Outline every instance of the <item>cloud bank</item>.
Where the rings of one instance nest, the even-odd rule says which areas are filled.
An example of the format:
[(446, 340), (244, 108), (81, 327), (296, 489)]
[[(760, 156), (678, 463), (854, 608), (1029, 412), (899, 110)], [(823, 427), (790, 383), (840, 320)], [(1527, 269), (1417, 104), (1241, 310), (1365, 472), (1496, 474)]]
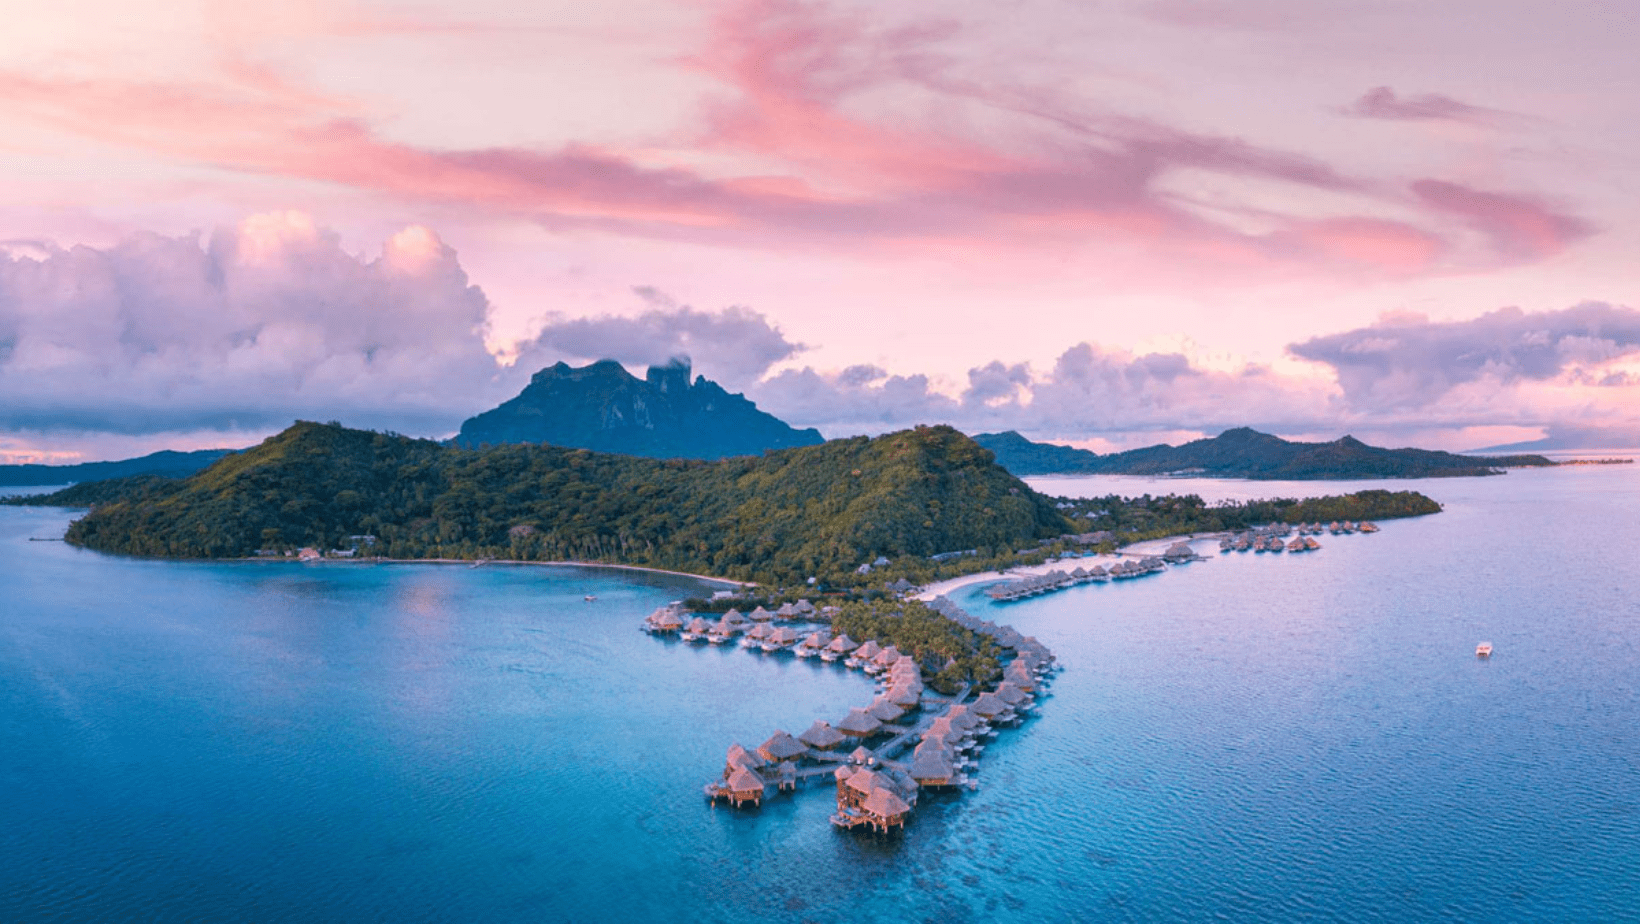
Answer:
[(648, 286), (633, 289), (642, 307), (630, 315), (547, 315), (531, 339), (512, 347), (517, 364), (503, 366), (484, 343), (491, 305), (462, 269), (455, 252), (425, 227), (412, 226), (391, 237), (373, 259), (354, 254), (300, 212), (255, 216), (205, 237), (137, 234), (106, 250), (19, 240), (0, 245), (0, 433), (152, 435), (271, 432), (300, 417), (433, 436), (451, 433), (462, 420), (513, 395), (533, 371), (553, 362), (611, 358), (635, 368), (688, 354), (698, 370), (798, 426), (816, 426), (834, 436), (945, 421), (968, 431), (1016, 429), (1039, 438), (1074, 440), (1139, 432), (1214, 431), (1243, 424), (1286, 433), (1430, 427), (1639, 425), (1631, 397), (1640, 385), (1640, 310), (1594, 302), (1542, 313), (1506, 307), (1466, 321), (1440, 322), (1407, 315), (1289, 345), (1291, 356), (1316, 364), (1316, 375), (1284, 374), (1269, 366), (1211, 367), (1177, 352), (1138, 353), (1084, 341), (1065, 350), (1046, 368), (1000, 357), (978, 363), (954, 386), (926, 375), (863, 364), (830, 371), (796, 363), (805, 348), (751, 307), (698, 310)]
[(388, 240), (375, 260), (348, 254), (335, 237), (298, 212), (254, 216), (204, 239), (141, 233), (109, 248), (37, 246), (0, 255), (0, 428), (43, 431), (76, 430), (127, 434), (208, 429), (225, 430), (283, 426), (295, 417), (339, 417), (378, 427), (426, 432), (460, 419), (460, 409), (494, 382), (497, 366), (481, 342), (489, 303), (463, 272), (453, 251), (426, 227), (408, 227)]
[(1608, 363), (1640, 354), (1640, 310), (1589, 301), (1561, 311), (1527, 312), (1510, 306), (1467, 321), (1433, 322), (1421, 316), (1391, 316), (1375, 325), (1311, 339), (1288, 347), (1292, 355), (1330, 365), (1352, 410), (1374, 412), (1413, 411), (1436, 404), (1461, 386), (1486, 382), (1497, 389), (1523, 382), (1547, 382), (1568, 377), (1580, 384), (1592, 382), (1618, 386), (1633, 384), (1625, 373), (1603, 369)]

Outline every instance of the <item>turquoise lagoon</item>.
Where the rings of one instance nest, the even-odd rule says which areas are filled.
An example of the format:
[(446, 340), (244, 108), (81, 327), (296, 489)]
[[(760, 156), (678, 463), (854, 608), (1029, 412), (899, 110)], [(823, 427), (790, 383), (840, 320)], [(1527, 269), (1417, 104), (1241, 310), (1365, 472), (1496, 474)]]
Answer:
[[(867, 680), (835, 666), (649, 638), (636, 625), (656, 605), (703, 589), (688, 579), (596, 569), (412, 565), (148, 562), (103, 556), (28, 538), (60, 536), (67, 512), (0, 507), (0, 921), (761, 921), (1540, 920), (1640, 920), (1640, 473), (1628, 465), (1410, 484), (1446, 504), (1442, 515), (1387, 523), (1377, 536), (1326, 537), (1311, 556), (1221, 555), (1150, 578), (995, 606), (970, 587), (957, 602), (1047, 641), (1065, 665), (1039, 715), (986, 751), (977, 793), (925, 799), (903, 836), (883, 838), (832, 831), (826, 790), (809, 790), (746, 813), (710, 807), (699, 793), (734, 740), (753, 746), (778, 727), (794, 732), (870, 699)], [(1341, 485), (1037, 478), (1054, 493), (1200, 493), (1213, 498), (1325, 493)], [(1490, 663), (1472, 655), (1481, 639), (1497, 645)]]

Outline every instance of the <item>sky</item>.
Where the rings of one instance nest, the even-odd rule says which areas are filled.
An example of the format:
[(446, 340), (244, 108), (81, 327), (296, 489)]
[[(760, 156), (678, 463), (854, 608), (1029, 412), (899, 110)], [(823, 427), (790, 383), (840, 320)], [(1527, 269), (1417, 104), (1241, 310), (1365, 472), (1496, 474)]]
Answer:
[(8, 8), (0, 42), (0, 461), (83, 461), (171, 448), (247, 445), (301, 417), (437, 438), (516, 392), (539, 367), (610, 357), (635, 370), (673, 356), (791, 422), (835, 437), (941, 422), (1106, 450), (1190, 438), (1245, 424), (1287, 436), (1461, 449), (1546, 438), (1593, 447), (1640, 444), (1640, 180), (1640, 65), (1631, 48), (1637, 14), (1611, 2), (1243, 0), (788, 2), (280, 2), (64, 0)]

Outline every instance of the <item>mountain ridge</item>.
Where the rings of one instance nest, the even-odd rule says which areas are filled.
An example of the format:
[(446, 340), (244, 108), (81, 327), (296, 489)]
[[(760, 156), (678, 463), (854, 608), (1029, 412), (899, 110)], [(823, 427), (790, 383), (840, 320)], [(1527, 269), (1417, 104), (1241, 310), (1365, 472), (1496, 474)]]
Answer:
[(641, 380), (613, 360), (601, 360), (579, 368), (560, 362), (538, 371), (518, 396), (464, 421), (452, 444), (464, 448), (515, 443), (537, 443), (652, 458), (719, 459), (824, 443), (817, 429), (797, 429), (758, 408), (753, 402), (699, 375), (691, 384), (688, 359), (678, 358), (662, 366), (651, 366)]
[(59, 465), (39, 464), (0, 465), (0, 487), (9, 487), (71, 484), (148, 475), (180, 477), (202, 470), (225, 456), (240, 450), (224, 449), (207, 449), (186, 452), (171, 450), (164, 450), (129, 459)]
[(1499, 474), (1507, 467), (1550, 466), (1556, 464), (1543, 456), (1525, 455), (1481, 457), (1412, 448), (1388, 449), (1371, 446), (1349, 435), (1327, 443), (1293, 442), (1243, 426), (1177, 446), (1162, 444), (1103, 455), (1082, 449), (1030, 441), (1016, 431), (975, 435), (974, 440), (994, 452), (1000, 465), (1019, 476), (1050, 474), (1113, 474), (1146, 475), (1194, 474), (1201, 477), (1240, 478), (1256, 480), (1328, 480), (1481, 476)]

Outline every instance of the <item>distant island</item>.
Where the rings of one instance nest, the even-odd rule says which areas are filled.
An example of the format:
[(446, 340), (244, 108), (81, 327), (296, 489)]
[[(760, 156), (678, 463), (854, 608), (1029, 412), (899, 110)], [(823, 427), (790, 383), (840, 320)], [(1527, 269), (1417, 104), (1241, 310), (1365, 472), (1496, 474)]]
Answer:
[(998, 567), (1038, 563), (1069, 550), (1108, 550), (1130, 542), (1174, 534), (1245, 528), (1259, 523), (1414, 516), (1440, 511), (1439, 505), (1415, 492), (1370, 491), (1338, 497), (1210, 505), (1195, 497), (1073, 500), (1043, 496), (995, 463), (992, 453), (951, 427), (934, 426), (716, 461), (659, 460), (537, 445), (511, 445), (475, 450), (330, 424), (300, 423), (185, 480), (148, 476), (79, 485), (46, 497), (14, 498), (7, 503), (92, 506), (90, 513), (69, 525), (68, 542), (111, 553), (180, 558), (284, 556), (304, 547), (346, 557), (587, 562), (647, 567), (782, 586), (861, 591), (902, 580), (917, 584)]
[(1552, 466), (1557, 463), (1539, 455), (1473, 456), (1413, 448), (1389, 449), (1370, 446), (1349, 436), (1327, 443), (1292, 442), (1247, 428), (1235, 428), (1214, 437), (1193, 441), (1177, 447), (1165, 444), (1105, 455), (1071, 447), (1033, 442), (1014, 431), (976, 435), (974, 440), (995, 453), (998, 463), (1017, 476), (1056, 474), (1188, 475), (1203, 477), (1266, 480), (1325, 480), (1481, 476), (1499, 474), (1506, 468)]
[(189, 452), (165, 450), (133, 459), (63, 465), (28, 464), (14, 465), (0, 465), (0, 487), (58, 485), (149, 475), (184, 477), (203, 469), (235, 450), (225, 449), (208, 449)]
[(452, 443), (465, 448), (518, 443), (534, 443), (654, 458), (716, 459), (760, 454), (768, 450), (817, 445), (825, 441), (816, 429), (796, 429), (702, 376), (692, 380), (688, 361), (679, 359), (665, 365), (649, 367), (644, 380), (631, 375), (621, 364), (608, 359), (575, 369), (562, 362), (537, 372), (519, 396), (465, 421)]

